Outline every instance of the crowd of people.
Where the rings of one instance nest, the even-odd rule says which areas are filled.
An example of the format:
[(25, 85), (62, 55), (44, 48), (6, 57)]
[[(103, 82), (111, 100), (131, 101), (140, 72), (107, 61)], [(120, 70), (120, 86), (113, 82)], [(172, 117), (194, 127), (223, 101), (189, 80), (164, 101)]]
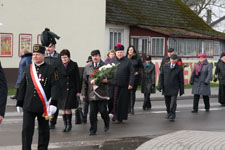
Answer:
[[(46, 28), (42, 33), (41, 38), (42, 45), (36, 44), (33, 47), (33, 54), (23, 52), (21, 58), (18, 79), (16, 85), (17, 90), (16, 95), (12, 99), (17, 99), (17, 112), (23, 112), (22, 143), (23, 150), (31, 150), (32, 138), (34, 133), (35, 119), (37, 116), (39, 137), (38, 144), (38, 149), (48, 149), (48, 145), (50, 137), (50, 129), (55, 129), (56, 127), (59, 110), (61, 110), (64, 125), (63, 132), (70, 132), (72, 128), (72, 109), (76, 109), (79, 105), (79, 100), (81, 96), (83, 100), (83, 123), (87, 123), (89, 115), (90, 125), (89, 135), (95, 135), (97, 131), (97, 122), (98, 124), (97, 114), (100, 113), (104, 123), (104, 131), (107, 132), (110, 127), (110, 114), (112, 114), (112, 121), (119, 124), (128, 119), (128, 114), (135, 115), (134, 107), (136, 98), (136, 91), (139, 85), (144, 96), (143, 107), (143, 111), (152, 109), (151, 99), (150, 96), (156, 92), (155, 66), (152, 60), (151, 56), (146, 56), (143, 61), (133, 46), (128, 46), (126, 53), (124, 46), (119, 43), (113, 49), (108, 52), (106, 61), (102, 60), (100, 50), (92, 50), (87, 61), (87, 65), (79, 71), (78, 64), (71, 59), (70, 51), (64, 48), (59, 54), (56, 50), (56, 39), (60, 37)], [(174, 48), (169, 48), (167, 56), (162, 60), (158, 84), (158, 89), (164, 96), (167, 114), (166, 118), (173, 122), (176, 117), (177, 97), (184, 94), (184, 78), (183, 71), (184, 67), (181, 59), (175, 53)], [(192, 113), (197, 113), (200, 96), (203, 96), (206, 112), (210, 112), (210, 82), (212, 79), (212, 66), (207, 60), (206, 54), (199, 54), (199, 62), (195, 64), (190, 81), (192, 88), (192, 93), (194, 96)], [(112, 78), (106, 78), (101, 81), (102, 83), (97, 92), (103, 93), (109, 97), (108, 99), (101, 97), (95, 92), (96, 87), (92, 82), (93, 79), (92, 74), (105, 64), (118, 64), (117, 69)], [(214, 81), (219, 80), (219, 103), (225, 107), (225, 52), (223, 52), (216, 66)], [(7, 95), (7, 87), (5, 77), (1, 65), (0, 66), (0, 124), (4, 117)]]

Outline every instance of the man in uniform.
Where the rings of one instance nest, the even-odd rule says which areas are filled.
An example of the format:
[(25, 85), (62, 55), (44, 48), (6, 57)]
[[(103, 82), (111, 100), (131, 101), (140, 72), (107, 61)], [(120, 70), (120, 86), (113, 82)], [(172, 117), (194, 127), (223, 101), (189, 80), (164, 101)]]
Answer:
[[(57, 39), (61, 38), (59, 36), (52, 32), (47, 28), (42, 32), (41, 39), (42, 45), (45, 46), (46, 50), (45, 62), (50, 65), (54, 68), (57, 74), (55, 74), (56, 79), (59, 80), (60, 73), (59, 70), (60, 65), (62, 64), (60, 56), (55, 49), (56, 47), (56, 43), (55, 38)], [(55, 113), (50, 121), (49, 129), (55, 129), (55, 126), (57, 122), (58, 112), (59, 110), (57, 109), (56, 113)], [(60, 91), (57, 91), (58, 97), (57, 95), (59, 101), (60, 97)], [(59, 87), (56, 89), (60, 89), (58, 83), (55, 85)]]
[(178, 59), (178, 57), (176, 54), (172, 54), (170, 58), (170, 62), (168, 64), (164, 64), (161, 69), (158, 84), (158, 90), (161, 92), (162, 89), (165, 100), (167, 111), (167, 116), (170, 121), (174, 121), (176, 114), (177, 101), (178, 91), (180, 94), (180, 96), (184, 94), (184, 84), (183, 67), (178, 65), (177, 63)]
[[(86, 65), (86, 66), (84, 69), (83, 77), (82, 92), (83, 99), (85, 99), (87, 97), (89, 98), (90, 104), (90, 125), (91, 123), (90, 131), (90, 135), (95, 135), (97, 131), (97, 115), (99, 111), (101, 115), (101, 116), (104, 121), (105, 127), (104, 126), (104, 130), (106, 133), (109, 129), (109, 125), (110, 119), (108, 114), (107, 107), (108, 102), (106, 99), (102, 98), (101, 98), (94, 93), (94, 88), (92, 84), (91, 83), (92, 79), (91, 76), (94, 72), (94, 70), (98, 69), (105, 64), (101, 59), (101, 55), (99, 50), (93, 50), (91, 53), (92, 59), (92, 63)], [(102, 84), (100, 88), (104, 91), (104, 90), (107, 91), (107, 86), (106, 84)], [(105, 79), (101, 82), (105, 83), (107, 83), (107, 79)]]
[(17, 110), (19, 113), (23, 112), (23, 116), (22, 139), (22, 150), (31, 150), (32, 138), (33, 138), (35, 123), (35, 119), (37, 116), (38, 124), (38, 131), (39, 135), (38, 140), (38, 150), (47, 150), (48, 148), (49, 140), (50, 136), (49, 131), (49, 122), (48, 120), (52, 114), (56, 111), (56, 107), (57, 103), (55, 93), (55, 89), (56, 89), (55, 85), (54, 68), (46, 63), (44, 62), (45, 54), (45, 47), (37, 44), (33, 46), (33, 55), (32, 57), (33, 63), (25, 68), (23, 78), (21, 84), (20, 90), (17, 101)]
[(7, 99), (7, 93), (8, 93), (6, 80), (5, 75), (2, 68), (1, 63), (0, 64), (0, 125), (3, 120), (5, 112), (6, 105)]
[[(174, 48), (169, 48), (168, 51), (167, 55), (168, 53), (168, 55), (163, 58), (161, 64), (160, 69), (161, 71), (161, 69), (164, 64), (168, 64), (170, 61), (170, 59), (171, 55), (175, 54)], [(177, 62), (182, 62), (181, 58), (178, 58)]]

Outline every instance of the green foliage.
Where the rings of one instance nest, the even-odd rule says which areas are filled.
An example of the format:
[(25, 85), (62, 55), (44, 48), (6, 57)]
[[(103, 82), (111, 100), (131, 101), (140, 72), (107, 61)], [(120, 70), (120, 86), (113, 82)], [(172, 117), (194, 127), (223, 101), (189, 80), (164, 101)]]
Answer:
[(15, 95), (16, 93), (16, 88), (8, 88), (8, 95)]

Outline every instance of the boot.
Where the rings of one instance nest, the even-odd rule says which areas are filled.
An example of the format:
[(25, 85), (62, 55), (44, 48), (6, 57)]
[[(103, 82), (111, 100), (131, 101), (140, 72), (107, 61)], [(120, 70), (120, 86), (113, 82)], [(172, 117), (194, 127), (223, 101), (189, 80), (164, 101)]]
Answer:
[(64, 130), (63, 128), (62, 132), (67, 132), (67, 119), (66, 114), (63, 114), (62, 116), (64, 124)]
[(67, 125), (66, 132), (67, 132), (71, 131), (72, 127), (72, 114), (66, 114), (67, 120)]

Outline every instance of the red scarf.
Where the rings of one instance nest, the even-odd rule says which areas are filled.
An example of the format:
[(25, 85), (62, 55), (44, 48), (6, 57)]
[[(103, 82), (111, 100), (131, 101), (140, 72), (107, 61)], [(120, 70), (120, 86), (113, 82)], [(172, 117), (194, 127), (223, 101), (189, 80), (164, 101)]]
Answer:
[(202, 69), (204, 62), (200, 62), (200, 64), (196, 64), (196, 68), (195, 73), (196, 76), (199, 76), (199, 74), (202, 70)]

